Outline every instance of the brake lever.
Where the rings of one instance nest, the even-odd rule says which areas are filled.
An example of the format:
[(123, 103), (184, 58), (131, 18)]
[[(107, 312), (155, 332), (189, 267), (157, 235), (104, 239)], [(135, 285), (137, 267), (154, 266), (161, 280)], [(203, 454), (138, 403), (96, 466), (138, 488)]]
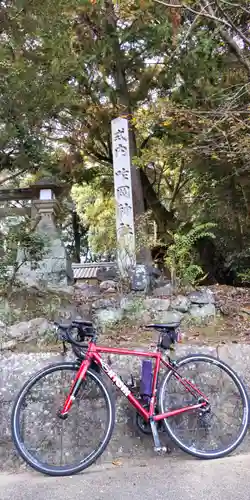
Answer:
[(64, 344), (66, 340), (67, 342), (67, 336), (65, 332), (59, 332), (58, 335), (58, 339), (62, 341)]
[(55, 323), (56, 328), (56, 332), (57, 338), (58, 340), (63, 342), (63, 353), (64, 355), (67, 351), (66, 342), (64, 341), (67, 341), (67, 334), (61, 330), (57, 324)]

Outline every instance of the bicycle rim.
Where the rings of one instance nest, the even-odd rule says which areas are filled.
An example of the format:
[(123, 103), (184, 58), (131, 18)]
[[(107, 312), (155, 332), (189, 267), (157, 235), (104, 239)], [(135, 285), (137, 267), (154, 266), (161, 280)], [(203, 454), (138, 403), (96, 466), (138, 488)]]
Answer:
[[(247, 432), (249, 411), (248, 399), (245, 387), (235, 372), (227, 365), (219, 360), (207, 355), (192, 355), (178, 361), (176, 368), (179, 375), (194, 384), (209, 399), (210, 411), (193, 410), (164, 420), (165, 428), (175, 443), (184, 451), (198, 458), (209, 459), (221, 458), (229, 454), (239, 446)], [(197, 403), (198, 398), (193, 397), (174, 376), (174, 372), (170, 371), (162, 381), (159, 392), (159, 408), (162, 413)], [(202, 365), (214, 369), (213, 375), (207, 370), (202, 369)], [(186, 376), (185, 367), (190, 369), (192, 376)], [(221, 392), (222, 396), (218, 398), (218, 392)], [(232, 422), (230, 425), (230, 417)]]
[[(87, 370), (86, 378), (83, 382), (66, 420), (58, 418), (58, 412), (62, 407), (79, 367), (76, 363), (60, 363), (43, 369), (26, 383), (20, 392), (14, 404), (12, 415), (12, 434), (15, 445), (22, 458), (32, 467), (39, 472), (53, 476), (73, 475), (89, 467), (104, 451), (111, 437), (115, 420), (115, 412), (113, 399), (101, 377), (95, 371)], [(73, 458), (75, 449), (77, 453), (77, 459)], [(92, 446), (91, 439), (95, 440)]]

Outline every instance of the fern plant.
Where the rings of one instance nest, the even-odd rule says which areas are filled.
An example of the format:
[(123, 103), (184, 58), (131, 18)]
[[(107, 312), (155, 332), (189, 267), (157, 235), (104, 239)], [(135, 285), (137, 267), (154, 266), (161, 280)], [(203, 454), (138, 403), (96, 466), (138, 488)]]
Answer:
[(168, 248), (167, 256), (165, 262), (171, 273), (172, 286), (176, 286), (176, 278), (182, 286), (192, 286), (196, 285), (206, 277), (201, 266), (196, 263), (196, 257), (194, 247), (197, 241), (205, 237), (215, 239), (215, 235), (211, 230), (217, 226), (213, 223), (203, 223), (195, 226), (187, 232), (185, 232), (182, 224), (176, 233), (169, 232), (173, 242)]

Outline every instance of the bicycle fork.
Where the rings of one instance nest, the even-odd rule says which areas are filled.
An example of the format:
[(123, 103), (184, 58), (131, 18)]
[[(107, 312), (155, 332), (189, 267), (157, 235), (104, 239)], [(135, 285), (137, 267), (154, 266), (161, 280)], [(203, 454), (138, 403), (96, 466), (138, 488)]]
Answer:
[(85, 377), (87, 371), (91, 363), (89, 360), (85, 360), (81, 365), (78, 371), (74, 380), (73, 380), (71, 388), (69, 393), (64, 404), (63, 409), (58, 411), (58, 417), (61, 419), (66, 419), (68, 415), (70, 409), (77, 395), (80, 388), (81, 384)]

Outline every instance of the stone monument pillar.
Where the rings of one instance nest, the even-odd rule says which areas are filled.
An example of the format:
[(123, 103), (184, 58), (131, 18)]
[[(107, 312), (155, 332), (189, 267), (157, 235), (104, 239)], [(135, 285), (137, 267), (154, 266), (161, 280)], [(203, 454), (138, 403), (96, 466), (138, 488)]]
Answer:
[[(65, 247), (62, 241), (60, 233), (56, 223), (56, 217), (59, 211), (59, 204), (55, 196), (53, 188), (53, 182), (50, 186), (47, 182), (43, 181), (39, 183), (39, 197), (33, 201), (33, 214), (35, 209), (38, 222), (35, 231), (39, 233), (44, 239), (45, 244), (43, 257), (36, 268), (32, 270), (32, 264), (28, 262), (21, 266), (17, 276), (27, 282), (38, 282), (46, 284), (63, 286), (73, 284), (73, 275), (72, 266)], [(18, 260), (22, 259), (22, 251), (20, 248)]]
[(131, 163), (129, 143), (129, 139), (128, 120), (120, 117), (111, 121), (112, 142), (113, 160), (114, 186), (115, 191), (116, 211), (117, 249), (117, 263), (121, 275), (125, 277), (135, 268), (136, 264), (135, 237), (134, 217), (133, 208), (131, 169)]

